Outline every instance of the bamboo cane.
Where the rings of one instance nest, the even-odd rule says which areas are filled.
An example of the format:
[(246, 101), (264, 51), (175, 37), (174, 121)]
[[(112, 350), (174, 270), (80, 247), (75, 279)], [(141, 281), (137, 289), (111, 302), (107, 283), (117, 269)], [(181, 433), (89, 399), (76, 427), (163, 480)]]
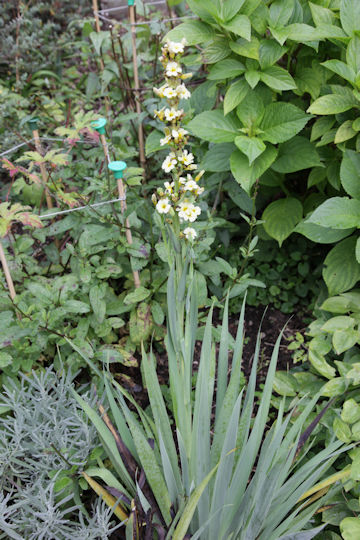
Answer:
[[(105, 135), (106, 118), (101, 118), (90, 125), (99, 133), (105, 157), (109, 169), (112, 170), (117, 181), (118, 192), (120, 200), (121, 213), (124, 214), (126, 210), (126, 191), (123, 182), (123, 172), (126, 168), (126, 163), (121, 161), (110, 161), (108, 147)], [(125, 233), (127, 241), (129, 245), (133, 244), (132, 234), (128, 217), (125, 220)], [(133, 272), (134, 282), (136, 288), (140, 287), (141, 283), (138, 271), (134, 270)]]
[[(4, 250), (1, 241), (0, 242), (0, 259), (4, 273), (10, 296), (11, 299), (14, 300), (16, 293), (14, 285), (8, 264)], [(21, 320), (21, 316), (17, 311), (16, 313), (18, 320)]]
[[(98, 2), (97, 0), (93, 0), (92, 2), (93, 12), (94, 15), (96, 32), (99, 33), (100, 31), (100, 23), (98, 13)], [(110, 106), (109, 101), (107, 96), (104, 96), (105, 107), (107, 115), (108, 115), (110, 110)], [(104, 62), (101, 56), (99, 57), (101, 71), (103, 72), (105, 68)]]
[[(135, 0), (128, 0), (129, 13), (131, 28), (132, 45), (133, 61), (134, 79), (135, 87), (135, 93), (136, 111), (140, 116), (141, 112), (141, 100), (139, 88), (140, 88), (139, 80), (138, 67), (136, 45), (136, 25), (135, 27), (136, 19), (135, 7), (134, 4)], [(138, 134), (139, 150), (141, 167), (145, 168), (146, 162), (145, 156), (144, 135), (143, 126), (139, 119)]]

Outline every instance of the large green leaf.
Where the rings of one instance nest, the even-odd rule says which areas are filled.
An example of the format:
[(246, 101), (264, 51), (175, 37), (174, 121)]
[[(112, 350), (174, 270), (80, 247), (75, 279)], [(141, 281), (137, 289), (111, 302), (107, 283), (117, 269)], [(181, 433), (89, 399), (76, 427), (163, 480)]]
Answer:
[(244, 135), (241, 135), (236, 137), (234, 142), (239, 149), (247, 156), (249, 161), (249, 165), (252, 165), (255, 159), (265, 151), (266, 146), (261, 139), (254, 137), (248, 137)]
[(230, 21), (223, 25), (227, 30), (232, 32), (237, 35), (249, 41), (251, 40), (251, 23), (249, 18), (245, 15), (238, 14)]
[(224, 114), (226, 115), (238, 106), (244, 99), (248, 93), (250, 89), (249, 85), (244, 78), (243, 78), (230, 85), (225, 95), (224, 102)]
[(354, 199), (350, 199), (346, 197), (334, 197), (329, 199), (319, 206), (305, 222), (316, 224), (325, 227), (329, 227), (335, 229), (349, 229), (353, 227), (358, 227), (360, 224), (360, 201)]
[(266, 107), (265, 112), (260, 127), (263, 132), (261, 134), (261, 138), (274, 144), (285, 142), (297, 134), (306, 124), (311, 118), (311, 116), (304, 113), (301, 109), (290, 103), (276, 102), (277, 103), (272, 103)]
[(210, 70), (208, 77), (209, 80), (220, 80), (230, 78), (234, 78), (244, 73), (245, 67), (243, 63), (238, 60), (229, 58), (231, 59), (225, 59), (215, 64)]
[(348, 66), (350, 66), (355, 73), (358, 73), (360, 70), (360, 36), (354, 35), (348, 44), (346, 54), (346, 59)]
[(254, 36), (252, 36), (251, 41), (247, 41), (247, 40), (243, 38), (239, 38), (236, 42), (230, 41), (229, 44), (230, 47), (236, 54), (257, 60), (258, 60), (259, 56), (259, 46), (260, 44), (258, 39)]
[(329, 95), (322, 96), (315, 100), (308, 109), (308, 113), (309, 112), (313, 114), (323, 115), (338, 114), (346, 111), (352, 108), (358, 104), (355, 99), (349, 95), (335, 94), (327, 94)]
[(281, 28), (287, 25), (293, 13), (295, 5), (295, 0), (275, 0), (272, 4), (269, 10), (269, 14), (268, 19), (269, 25), (275, 28)]
[(218, 109), (212, 111), (206, 111), (198, 115), (186, 125), (193, 135), (208, 141), (217, 143), (228, 142), (232, 142), (239, 133), (239, 125), (235, 116), (227, 115), (225, 118), (222, 110)]
[(276, 41), (273, 39), (263, 39), (260, 44), (259, 53), (259, 61), (260, 65), (263, 70), (271, 66), (277, 62), (286, 52), (287, 48), (282, 46)]
[(261, 80), (268, 86), (274, 90), (279, 91), (295, 89), (297, 88), (294, 80), (288, 71), (278, 66), (270, 66), (261, 72), (260, 75)]
[(354, 83), (356, 76), (355, 71), (349, 66), (345, 63), (339, 60), (335, 59), (331, 59), (321, 64), (325, 67), (351, 83)]
[(205, 155), (200, 165), (201, 168), (211, 172), (219, 172), (228, 171), (230, 168), (230, 157), (233, 152), (235, 148), (234, 144), (230, 143), (223, 143), (219, 144), (211, 145), (209, 149)]
[(188, 45), (193, 45), (209, 41), (215, 37), (215, 33), (212, 27), (202, 22), (196, 20), (192, 20), (180, 24), (173, 29), (166, 35), (164, 39), (168, 39), (174, 41), (181, 41), (184, 37), (186, 40)]
[(295, 227), (302, 218), (303, 209), (299, 200), (294, 198), (288, 197), (289, 198), (280, 199), (271, 203), (265, 210), (262, 216), (262, 220), (264, 220), (264, 229), (271, 237), (277, 240), (280, 246), (281, 246), (283, 242), (293, 231)]
[(360, 154), (352, 150), (346, 149), (344, 155), (341, 165), (340, 170), (340, 177), (342, 185), (346, 192), (351, 196), (357, 199), (360, 199)]
[(294, 232), (296, 232), (303, 235), (314, 242), (326, 244), (334, 243), (339, 241), (348, 236), (354, 231), (354, 228), (341, 230), (335, 230), (327, 227), (323, 227), (314, 223), (302, 221), (295, 227)]
[(340, 18), (342, 26), (346, 33), (351, 36), (355, 31), (359, 31), (360, 27), (360, 3), (356, 0), (341, 0), (340, 9)]
[(256, 181), (272, 164), (276, 158), (277, 154), (277, 150), (274, 146), (269, 146), (253, 163), (250, 167), (247, 157), (245, 157), (243, 153), (237, 150), (230, 156), (230, 166), (232, 174), (246, 192), (250, 194), (252, 187)]
[(320, 159), (314, 144), (310, 142), (306, 137), (296, 136), (281, 145), (279, 151), (278, 157), (276, 161), (272, 166), (272, 169), (280, 173), (290, 173), (309, 168), (322, 166)]
[(328, 288), (330, 296), (332, 295), (349, 290), (355, 285), (360, 278), (360, 264), (356, 261), (355, 254), (356, 237), (353, 236), (344, 240), (335, 246), (328, 254), (324, 262), (323, 277)]

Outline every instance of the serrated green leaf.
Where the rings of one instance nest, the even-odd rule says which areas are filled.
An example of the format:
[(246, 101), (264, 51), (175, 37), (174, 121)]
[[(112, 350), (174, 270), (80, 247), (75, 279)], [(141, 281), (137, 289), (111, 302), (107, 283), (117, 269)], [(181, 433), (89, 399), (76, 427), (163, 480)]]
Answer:
[(293, 231), (303, 235), (309, 239), (314, 242), (328, 244), (337, 242), (350, 235), (354, 230), (353, 228), (349, 229), (339, 230), (335, 230), (312, 223), (305, 220), (300, 222)]
[(249, 41), (251, 40), (251, 24), (250, 20), (246, 15), (238, 14), (231, 21), (227, 22), (223, 25), (227, 30)]
[(325, 67), (334, 73), (338, 75), (346, 80), (351, 83), (355, 82), (356, 73), (352, 68), (345, 63), (341, 61), (336, 59), (331, 59), (320, 64)]
[(332, 197), (319, 206), (306, 221), (308, 223), (314, 223), (323, 227), (329, 227), (333, 229), (348, 229), (354, 227), (358, 227), (360, 223), (360, 201), (346, 197)]
[(342, 26), (346, 33), (350, 36), (356, 31), (359, 31), (360, 27), (360, 3), (356, 0), (341, 0), (340, 7), (340, 18)]
[(220, 80), (230, 78), (234, 78), (244, 73), (245, 67), (243, 63), (238, 60), (234, 59), (225, 59), (219, 62), (218, 62), (211, 68), (208, 76), (208, 80)]
[(352, 120), (347, 120), (340, 125), (335, 135), (335, 139), (334, 140), (335, 144), (339, 144), (348, 140), (354, 137), (357, 133), (353, 128), (352, 126), (353, 122)]
[(212, 27), (205, 23), (195, 20), (193, 21), (188, 21), (180, 24), (173, 29), (165, 36), (164, 40), (181, 41), (184, 37), (186, 40), (188, 45), (195, 45), (201, 43), (207, 42), (214, 38), (215, 33)]
[(352, 150), (346, 149), (341, 163), (340, 171), (340, 175), (341, 183), (346, 192), (352, 197), (360, 200), (360, 154)]
[(296, 84), (293, 78), (288, 71), (278, 66), (270, 66), (265, 69), (260, 73), (260, 77), (263, 82), (268, 86), (274, 90), (279, 91), (284, 91), (288, 90), (297, 89)]
[(249, 86), (244, 78), (243, 78), (230, 85), (226, 92), (224, 99), (224, 114), (226, 115), (238, 106), (245, 98), (249, 91)]
[(291, 139), (280, 146), (279, 151), (278, 158), (272, 166), (272, 169), (281, 173), (290, 173), (309, 168), (322, 166), (319, 156), (314, 144), (313, 144), (305, 137), (296, 136)]
[(247, 58), (251, 58), (257, 60), (259, 59), (259, 47), (260, 43), (258, 39), (254, 36), (252, 36), (251, 41), (247, 41), (247, 40), (243, 38), (239, 38), (236, 42), (230, 41), (229, 45), (232, 51), (241, 56), (245, 56)]
[(274, 144), (283, 143), (297, 134), (306, 124), (312, 118), (301, 110), (301, 109), (290, 103), (276, 102), (278, 103), (272, 103), (266, 107), (260, 127), (263, 132), (261, 134), (261, 138)]
[(221, 144), (210, 145), (209, 149), (205, 155), (200, 165), (200, 169), (205, 169), (206, 171), (217, 172), (221, 172), (230, 170), (230, 157), (235, 149), (235, 145), (231, 143), (219, 143)]
[(252, 186), (254, 185), (256, 181), (271, 165), (275, 161), (277, 154), (277, 150), (274, 146), (269, 146), (254, 162), (250, 168), (250, 166), (247, 158), (238, 150), (232, 153), (230, 160), (230, 166), (232, 174), (246, 192), (246, 193), (250, 194)]
[(188, 129), (194, 135), (208, 141), (217, 143), (228, 142), (233, 142), (238, 133), (239, 125), (235, 116), (230, 115), (224, 116), (223, 112), (219, 109), (212, 111), (206, 111), (198, 115), (186, 125)]
[(341, 419), (345, 422), (349, 424), (353, 424), (360, 420), (360, 405), (352, 398), (346, 400), (343, 404), (341, 414)]
[(255, 137), (249, 137), (242, 135), (236, 137), (234, 141), (236, 146), (247, 156), (249, 161), (249, 165), (252, 165), (255, 159), (265, 151), (266, 145), (259, 139)]
[(273, 39), (263, 39), (260, 44), (259, 51), (259, 61), (261, 69), (263, 70), (270, 67), (274, 64), (286, 53), (287, 49), (286, 47), (281, 46), (278, 42)]
[(355, 101), (355, 97), (348, 96), (337, 94), (328, 94), (320, 97), (311, 104), (307, 111), (312, 114), (324, 115), (328, 115), (337, 114), (344, 112), (359, 104)]
[(355, 251), (356, 237), (350, 237), (337, 244), (328, 254), (324, 262), (323, 277), (331, 295), (346, 291), (352, 288), (360, 278), (360, 266), (355, 257)]
[(294, 198), (288, 197), (289, 198), (280, 199), (271, 203), (267, 207), (263, 213), (262, 218), (264, 222), (264, 229), (271, 237), (277, 240), (280, 246), (281, 246), (283, 242), (293, 231), (296, 225), (301, 220), (303, 211), (302, 206), (299, 200)]
[(346, 60), (349, 67), (357, 74), (360, 70), (360, 36), (354, 35), (348, 44), (346, 54)]

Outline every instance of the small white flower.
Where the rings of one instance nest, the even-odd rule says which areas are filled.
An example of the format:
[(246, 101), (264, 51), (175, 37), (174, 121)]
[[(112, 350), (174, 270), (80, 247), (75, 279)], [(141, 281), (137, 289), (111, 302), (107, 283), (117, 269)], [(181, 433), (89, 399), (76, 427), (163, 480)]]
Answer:
[(185, 168), (187, 169), (185, 170), (195, 170), (197, 169), (197, 165), (195, 164), (191, 164)]
[(162, 169), (166, 172), (170, 172), (173, 170), (177, 163), (177, 161), (175, 157), (175, 154), (171, 153), (165, 158), (165, 159), (162, 165)]
[(169, 134), (164, 137), (165, 138), (160, 139), (160, 145), (163, 146), (167, 144), (171, 141), (171, 135)]
[(187, 89), (184, 84), (181, 84), (177, 86), (176, 91), (177, 97), (179, 97), (181, 99), (188, 99), (191, 97), (191, 93)]
[(186, 166), (188, 166), (192, 164), (194, 160), (194, 158), (193, 154), (188, 152), (189, 151), (185, 149), (183, 152), (184, 153), (180, 156), (179, 156), (178, 160)]
[(168, 99), (172, 99), (177, 97), (177, 95), (178, 95), (176, 90), (168, 86), (165, 86), (164, 90), (162, 92), (163, 95), (159, 97), (165, 97)]
[(188, 180), (190, 181), (187, 181), (184, 187), (184, 190), (192, 192), (197, 190), (198, 188), (198, 187), (197, 183), (193, 180)]
[(186, 201), (185, 201), (181, 203), (180, 203), (177, 209), (179, 217), (185, 221), (187, 221), (194, 222), (198, 216), (199, 214), (200, 216), (201, 211), (200, 207), (196, 206), (193, 204)]
[(186, 227), (183, 232), (184, 235), (187, 240), (195, 240), (195, 239), (197, 236), (197, 232), (191, 227)]
[(168, 183), (170, 182), (165, 182), (164, 185), (165, 189), (165, 193), (169, 195), (171, 195), (173, 193), (174, 187), (174, 182)]
[(156, 205), (156, 210), (161, 214), (166, 214), (170, 211), (171, 207), (170, 203), (168, 198), (162, 198), (164, 199), (160, 199)]
[(188, 133), (188, 131), (182, 128), (178, 128), (177, 130), (175, 129), (173, 129), (171, 134), (173, 139), (176, 142), (174, 143), (178, 143), (184, 139), (185, 135), (189, 134)]
[(182, 69), (180, 65), (176, 62), (169, 62), (166, 67), (166, 76), (169, 77), (176, 77), (180, 74), (182, 73)]
[(168, 49), (170, 53), (175, 54), (182, 54), (184, 51), (184, 46), (185, 44), (181, 42), (173, 42), (169, 41), (167, 44)]
[(172, 109), (166, 108), (164, 112), (166, 120), (170, 122), (171, 122), (176, 119), (177, 115), (177, 111), (175, 109), (171, 108)]
[(198, 206), (191, 205), (191, 207), (188, 212), (188, 219), (190, 222), (194, 222), (201, 212), (201, 208)]

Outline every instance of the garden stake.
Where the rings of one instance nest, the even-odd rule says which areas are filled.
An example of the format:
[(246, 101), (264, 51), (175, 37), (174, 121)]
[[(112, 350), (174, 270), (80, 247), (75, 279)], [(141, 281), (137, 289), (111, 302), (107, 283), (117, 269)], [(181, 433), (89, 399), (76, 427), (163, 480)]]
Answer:
[[(97, 0), (93, 0), (92, 4), (95, 23), (96, 32), (99, 33), (100, 31), (100, 25), (98, 13), (98, 4)], [(109, 101), (107, 96), (104, 96), (105, 107), (107, 115), (109, 113), (110, 109)], [(101, 56), (100, 55), (99, 61), (100, 59), (100, 67), (102, 71), (103, 72), (105, 68), (104, 62)]]
[[(121, 210), (122, 214), (124, 214), (126, 207), (126, 194), (124, 186), (122, 179), (123, 177), (123, 173), (126, 168), (126, 163), (122, 161), (113, 161), (108, 164), (108, 168), (113, 172), (116, 180), (117, 180), (118, 190), (120, 200)], [(127, 217), (125, 220), (126, 234), (126, 238), (129, 245), (133, 243), (131, 231), (129, 221)], [(140, 287), (141, 283), (138, 271), (133, 270), (134, 283), (136, 288)]]
[[(37, 152), (42, 156), (42, 149), (38, 131), (37, 124), (38, 118), (32, 118), (28, 123), (33, 135), (35, 147)], [(46, 170), (44, 163), (40, 163), (39, 165), (44, 186), (46, 200), (48, 209), (52, 209), (53, 205), (51, 197), (47, 186), (47, 182), (48, 178)]]
[(108, 147), (107, 142), (105, 136), (105, 127), (108, 121), (104, 118), (99, 118), (98, 120), (91, 122), (91, 126), (94, 130), (98, 132), (100, 138), (107, 164), (109, 164), (111, 160), (110, 159)]
[[(135, 22), (136, 24), (135, 5), (134, 7), (135, 0), (128, 0), (129, 14), (130, 18), (131, 30), (132, 41), (133, 63), (134, 74), (135, 92), (136, 111), (140, 116), (141, 112), (140, 94), (139, 87), (140, 89), (138, 70), (137, 60), (136, 43), (136, 29)], [(145, 161), (144, 139), (143, 126), (141, 121), (139, 119), (138, 134), (139, 148), (140, 158), (140, 162), (141, 166), (145, 169), (146, 159)]]
[[(8, 287), (11, 300), (13, 301), (16, 295), (16, 293), (14, 285), (8, 264), (4, 250), (2, 244), (1, 240), (0, 242), (0, 259), (3, 269), (5, 277)], [(21, 316), (16, 310), (16, 315), (19, 321), (20, 319), (21, 321)]]

